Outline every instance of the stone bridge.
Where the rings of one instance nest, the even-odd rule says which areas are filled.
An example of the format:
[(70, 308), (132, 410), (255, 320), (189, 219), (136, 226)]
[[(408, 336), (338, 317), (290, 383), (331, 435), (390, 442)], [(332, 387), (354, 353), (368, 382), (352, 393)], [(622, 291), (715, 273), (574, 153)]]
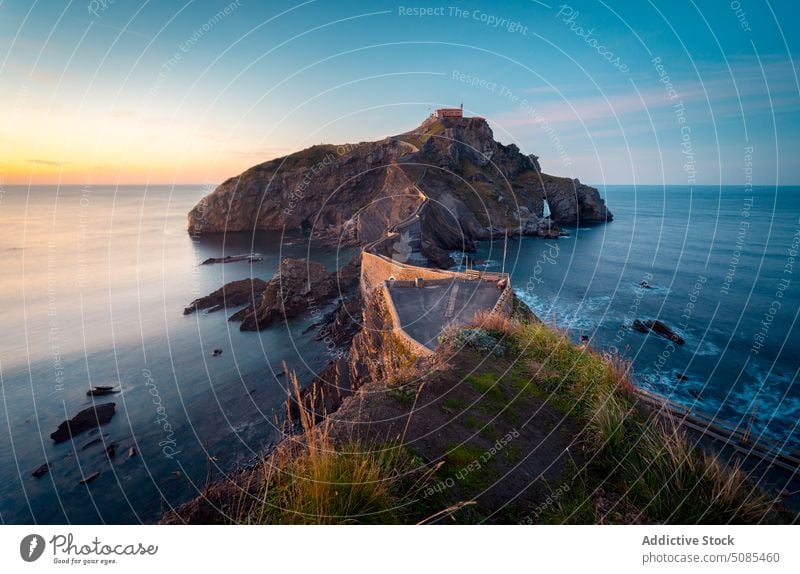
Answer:
[(394, 332), (410, 351), (417, 355), (429, 355), (437, 348), (439, 336), (448, 325), (468, 323), (479, 310), (507, 315), (511, 313), (512, 293), (510, 277), (506, 274), (473, 271), (459, 272), (430, 268), (420, 252), (421, 227), (420, 218), (429, 203), (423, 192), (419, 191), (424, 200), (412, 215), (389, 230), (386, 236), (365, 246), (362, 252), (361, 288), (364, 295), (370, 295), (377, 289), (381, 290), (392, 318)]

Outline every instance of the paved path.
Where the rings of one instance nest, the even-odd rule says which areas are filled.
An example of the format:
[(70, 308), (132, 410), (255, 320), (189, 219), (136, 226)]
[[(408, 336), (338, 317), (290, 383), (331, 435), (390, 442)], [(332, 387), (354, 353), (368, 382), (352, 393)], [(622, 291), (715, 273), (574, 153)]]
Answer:
[(465, 323), (471, 320), (478, 310), (492, 310), (502, 291), (492, 281), (454, 279), (446, 284), (424, 286), (420, 288), (394, 286), (388, 289), (400, 320), (400, 326), (415, 340), (432, 350), (436, 348), (439, 336), (446, 325), (451, 322)]

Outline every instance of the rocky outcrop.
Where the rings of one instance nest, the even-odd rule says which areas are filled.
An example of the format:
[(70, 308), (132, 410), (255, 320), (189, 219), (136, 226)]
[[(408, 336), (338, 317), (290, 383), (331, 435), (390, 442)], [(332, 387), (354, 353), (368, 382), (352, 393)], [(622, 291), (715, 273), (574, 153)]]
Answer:
[[(551, 237), (558, 234), (557, 224), (611, 220), (611, 216), (597, 190), (573, 180), (542, 174), (537, 156), (522, 154), (516, 146), (495, 142), (491, 128), (483, 118), (429, 118), (414, 130), (375, 142), (364, 142), (354, 145), (320, 145), (255, 166), (220, 185), (189, 213), (189, 231), (194, 234), (229, 231), (272, 230), (302, 230), (332, 244), (369, 244), (413, 213), (427, 197), (432, 201), (421, 216), (421, 240), (431, 254), (438, 249), (474, 250), (474, 241), (491, 238), (493, 229), (514, 230), (521, 234)], [(543, 218), (545, 197), (550, 207), (550, 220)], [(440, 253), (434, 258), (445, 263)]]
[(32, 472), (32, 476), (39, 478), (50, 471), (51, 463), (44, 463), (38, 467)]
[(115, 413), (115, 403), (106, 403), (87, 408), (81, 411), (71, 419), (61, 423), (56, 431), (49, 436), (57, 443), (63, 442), (78, 434), (108, 423)]
[(324, 304), (339, 293), (336, 274), (327, 272), (322, 264), (301, 259), (284, 258), (281, 262), (279, 270), (271, 280), (266, 284), (260, 301), (249, 306), (233, 316), (230, 320), (242, 320), (240, 330), (260, 330), (280, 320), (292, 318), (310, 309)]
[(260, 298), (267, 285), (263, 280), (255, 278), (249, 278), (230, 282), (206, 296), (193, 301), (184, 309), (183, 314), (187, 315), (199, 310), (207, 310), (211, 312), (230, 307), (234, 307), (248, 303), (252, 304)]
[[(320, 419), (338, 409), (344, 399), (352, 394), (369, 381), (385, 381), (390, 379), (405, 366), (410, 365), (415, 359), (397, 341), (393, 332), (393, 324), (383, 295), (379, 290), (368, 296), (365, 302), (358, 301), (358, 308), (361, 312), (358, 328), (352, 329), (348, 335), (351, 341), (345, 355), (334, 360), (301, 392), (300, 404), (295, 397), (289, 397), (286, 402), (286, 412), (290, 420), (296, 420), (301, 405), (310, 412), (314, 412), (316, 418)], [(354, 321), (356, 306), (342, 310)]]
[(637, 319), (632, 323), (632, 328), (637, 331), (644, 333), (653, 332), (674, 342), (679, 345), (683, 345), (686, 341), (676, 333), (668, 326), (660, 320), (648, 320), (642, 321)]
[(606, 206), (597, 189), (583, 184), (577, 179), (558, 178), (550, 176), (544, 183), (545, 196), (550, 210), (550, 216), (555, 222), (563, 224), (575, 224), (591, 222), (604, 222), (613, 220), (613, 216)]

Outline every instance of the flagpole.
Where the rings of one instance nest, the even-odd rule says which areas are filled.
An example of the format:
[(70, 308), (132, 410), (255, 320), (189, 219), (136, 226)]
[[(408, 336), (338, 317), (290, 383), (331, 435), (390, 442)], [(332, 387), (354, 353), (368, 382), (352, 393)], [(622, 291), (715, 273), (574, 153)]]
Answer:
[(503, 257), (501, 274), (505, 274), (505, 267), (507, 252), (507, 245), (508, 233), (506, 228), (505, 232), (504, 245)]

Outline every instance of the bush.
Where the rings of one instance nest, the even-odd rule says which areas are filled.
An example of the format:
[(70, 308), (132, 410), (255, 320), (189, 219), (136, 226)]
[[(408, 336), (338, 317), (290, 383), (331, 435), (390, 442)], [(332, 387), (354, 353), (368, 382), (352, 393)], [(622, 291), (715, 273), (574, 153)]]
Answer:
[(482, 352), (488, 353), (490, 352), (497, 356), (502, 356), (506, 350), (505, 346), (486, 330), (482, 328), (467, 328), (455, 330), (454, 332), (445, 332), (439, 339), (440, 345), (445, 345), (457, 350), (466, 347), (470, 347)]

